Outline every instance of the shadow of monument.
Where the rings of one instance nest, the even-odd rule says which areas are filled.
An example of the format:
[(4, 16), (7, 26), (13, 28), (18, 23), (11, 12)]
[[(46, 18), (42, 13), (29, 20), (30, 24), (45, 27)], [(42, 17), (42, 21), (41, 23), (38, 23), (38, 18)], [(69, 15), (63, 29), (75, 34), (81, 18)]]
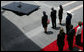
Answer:
[(14, 24), (8, 20), (2, 15), (1, 16), (1, 46), (2, 50), (0, 51), (39, 51), (42, 49), (40, 47), (27, 37), (26, 37), (22, 31)]
[(1, 10), (1, 16), (5, 11), (4, 9), (2, 12)]

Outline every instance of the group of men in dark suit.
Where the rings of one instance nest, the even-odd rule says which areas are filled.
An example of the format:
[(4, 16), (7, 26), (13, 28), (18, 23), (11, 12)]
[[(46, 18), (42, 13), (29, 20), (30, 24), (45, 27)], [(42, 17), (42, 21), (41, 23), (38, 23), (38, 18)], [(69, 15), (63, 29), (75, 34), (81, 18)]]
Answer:
[[(58, 40), (57, 43), (60, 51), (64, 50), (63, 49), (64, 43), (65, 33), (66, 35), (67, 33), (67, 37), (69, 48), (69, 50), (72, 50), (73, 48), (73, 39), (76, 32), (75, 33), (75, 29), (73, 29), (73, 25), (71, 23), (72, 16), (71, 12), (67, 11), (66, 24), (66, 33), (61, 29), (60, 28), (60, 32), (62, 30), (64, 32), (61, 33), (59, 32), (57, 39)], [(61, 24), (61, 23), (60, 22), (60, 24)], [(60, 37), (60, 38), (59, 39), (59, 37)]]
[[(56, 27), (56, 21), (57, 15), (56, 17), (57, 11), (53, 8), (51, 8), (52, 12), (51, 10), (51, 16), (50, 14), (52, 23), (52, 28), (55, 29)], [(60, 7), (58, 15), (59, 19), (59, 23), (61, 26), (62, 17), (63, 13), (63, 9), (61, 4), (59, 7)]]
[[(70, 51), (71, 50), (73, 49), (73, 38), (75, 34), (75, 29), (73, 29), (73, 25), (71, 23), (72, 16), (71, 12), (67, 11), (66, 24), (66, 33), (64, 32), (63, 28), (61, 28), (59, 33), (57, 37), (57, 43), (60, 51), (64, 50), (63, 49), (64, 43), (65, 33), (66, 35), (67, 33), (67, 38)], [(50, 14), (52, 23), (52, 28), (55, 29), (56, 27), (56, 17), (57, 19), (56, 15), (57, 11), (53, 8), (51, 8), (52, 12), (51, 10), (51, 16)], [(43, 11), (42, 22), (43, 28), (44, 26), (45, 33), (47, 33), (47, 26), (48, 22), (47, 24), (48, 19), (48, 16), (47, 16), (45, 11)], [(60, 26), (62, 23), (61, 24), (62, 19), (63, 11), (62, 5), (60, 5), (59, 14), (58, 12), (59, 22)]]
[[(52, 6), (51, 10), (52, 10), (50, 15), (52, 23), (52, 28), (55, 29), (56, 29), (56, 21), (57, 15), (56, 17), (57, 12)], [(47, 29), (48, 21), (47, 23), (48, 19), (48, 14), (47, 16), (45, 11), (43, 11), (42, 21), (42, 25), (45, 31), (45, 33), (47, 33)], [(59, 22), (61, 23), (58, 24), (61, 24), (63, 11), (62, 5), (60, 5), (59, 13), (58, 14), (59, 18)]]

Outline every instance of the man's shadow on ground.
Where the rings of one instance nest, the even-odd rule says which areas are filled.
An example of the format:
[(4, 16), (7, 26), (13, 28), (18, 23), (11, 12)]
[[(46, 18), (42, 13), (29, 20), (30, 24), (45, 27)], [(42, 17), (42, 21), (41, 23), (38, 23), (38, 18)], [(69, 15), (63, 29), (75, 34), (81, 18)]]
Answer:
[[(49, 34), (53, 34), (53, 31), (48, 31), (46, 34), (51, 35)], [(57, 27), (55, 28), (52, 29), (58, 30), (61, 28), (59, 27)]]
[(61, 26), (66, 26), (66, 23), (62, 23)]
[(52, 31), (48, 31), (47, 34), (49, 35), (54, 33)]
[(53, 28), (51, 29), (59, 30), (61, 28), (59, 27), (55, 27), (57, 28)]
[(55, 30), (59, 30), (60, 28), (61, 27), (56, 27)]

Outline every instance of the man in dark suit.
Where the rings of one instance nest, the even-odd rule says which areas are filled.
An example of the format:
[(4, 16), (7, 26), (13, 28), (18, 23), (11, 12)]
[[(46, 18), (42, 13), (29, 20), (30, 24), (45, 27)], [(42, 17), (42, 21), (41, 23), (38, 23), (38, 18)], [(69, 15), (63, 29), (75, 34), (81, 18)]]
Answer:
[(57, 43), (59, 51), (63, 51), (64, 44), (65, 34), (64, 29), (62, 28), (60, 28), (60, 31), (57, 37)]
[(52, 28), (56, 28), (56, 13), (57, 11), (53, 9), (55, 8), (51, 8), (52, 12), (51, 10), (51, 16), (50, 14), (52, 23)]
[(75, 29), (73, 29), (73, 25), (70, 25), (70, 30), (67, 35), (68, 44), (69, 46), (69, 50), (72, 50), (73, 48), (73, 40), (75, 33)]
[(62, 5), (58, 6), (60, 7), (58, 15), (59, 17), (59, 23), (60, 25), (62, 20), (63, 10)]
[(45, 11), (43, 11), (42, 21), (42, 25), (44, 29), (44, 33), (47, 33), (47, 27), (48, 23), (47, 25), (48, 16), (47, 16)]
[(67, 34), (70, 29), (69, 27), (71, 24), (72, 15), (71, 12), (67, 11), (66, 23), (66, 32)]

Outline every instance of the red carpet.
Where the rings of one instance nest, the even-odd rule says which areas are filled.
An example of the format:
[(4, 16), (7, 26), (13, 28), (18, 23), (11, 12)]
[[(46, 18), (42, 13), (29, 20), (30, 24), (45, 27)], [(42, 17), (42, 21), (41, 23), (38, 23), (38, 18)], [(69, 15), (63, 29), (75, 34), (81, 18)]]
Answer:
[[(55, 41), (51, 43), (42, 49), (41, 51), (59, 51), (58, 48), (57, 44), (57, 40), (55, 40)], [(65, 44), (63, 48), (63, 51), (71, 51), (69, 50), (68, 49), (69, 45), (68, 47), (67, 35), (65, 35), (65, 41), (64, 39), (65, 43)], [(75, 39), (76, 37), (74, 35), (73, 46), (73, 47), (77, 47), (82, 50), (83, 50), (83, 46), (79, 46), (75, 44)], [(83, 27), (82, 29), (81, 33), (82, 31), (81, 36), (81, 43), (83, 43)], [(75, 31), (77, 31), (77, 27), (79, 26), (77, 26), (73, 29), (75, 29)], [(83, 26), (83, 23), (82, 24)]]

